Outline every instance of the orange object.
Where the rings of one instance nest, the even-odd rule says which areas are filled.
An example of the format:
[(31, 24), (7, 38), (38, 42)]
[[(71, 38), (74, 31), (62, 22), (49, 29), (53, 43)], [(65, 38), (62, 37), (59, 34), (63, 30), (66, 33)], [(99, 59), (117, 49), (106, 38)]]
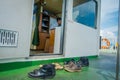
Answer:
[(106, 38), (104, 38), (103, 37), (102, 42), (106, 42), (106, 45), (102, 45), (101, 48), (104, 49), (109, 49), (110, 45), (110, 41)]

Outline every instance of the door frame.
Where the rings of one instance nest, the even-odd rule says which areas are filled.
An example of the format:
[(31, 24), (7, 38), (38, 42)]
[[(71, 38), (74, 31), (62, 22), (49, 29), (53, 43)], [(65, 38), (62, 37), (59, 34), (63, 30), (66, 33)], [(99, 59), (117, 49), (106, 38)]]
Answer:
[[(119, 80), (120, 79), (119, 75), (120, 75), (119, 69), (120, 71), (120, 17), (119, 15), (118, 18), (118, 36), (117, 37), (118, 41), (117, 39), (118, 43), (117, 55), (116, 64), (116, 80)], [(119, 11), (118, 9), (119, 13), (118, 14), (120, 15), (120, 0), (119, 3), (119, 9), (118, 7)]]
[[(65, 26), (66, 26), (66, 4), (67, 4), (67, 1), (66, 0), (63, 0), (63, 3), (62, 3), (62, 17), (61, 17), (62, 20), (61, 21), (62, 21), (62, 26), (61, 26), (61, 33), (60, 33), (61, 35), (60, 35), (60, 51), (59, 54), (52, 54), (52, 55), (64, 55), (64, 38), (66, 37), (64, 35), (65, 35)], [(38, 55), (38, 54), (37, 55), (33, 55), (33, 56), (42, 56), (42, 55)], [(29, 53), (29, 56), (31, 56), (31, 54)], [(33, 2), (33, 5), (34, 5), (34, 2)], [(33, 6), (33, 9), (34, 9), (34, 6)], [(43, 52), (42, 54), (44, 54)], [(49, 55), (46, 55), (49, 56)], [(33, 35), (31, 34), (31, 35)], [(35, 0), (34, 0), (35, 1)], [(30, 43), (31, 44), (31, 43)]]

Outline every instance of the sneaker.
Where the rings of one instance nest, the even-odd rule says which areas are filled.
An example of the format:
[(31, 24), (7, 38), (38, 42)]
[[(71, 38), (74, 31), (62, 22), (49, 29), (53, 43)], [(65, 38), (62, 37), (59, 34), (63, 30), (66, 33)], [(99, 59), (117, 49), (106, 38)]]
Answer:
[(72, 59), (64, 62), (64, 65), (67, 65), (72, 62), (74, 63), (75, 61), (73, 58)]
[(70, 62), (66, 64), (64, 64), (64, 68), (65, 68), (74, 64), (76, 63), (72, 61), (68, 61)]
[(81, 65), (77, 63), (75, 63), (71, 61), (68, 65), (64, 65), (64, 69), (69, 72), (76, 72), (81, 71)]
[(89, 59), (86, 57), (82, 57), (77, 61), (81, 63), (82, 67), (90, 66), (89, 65)]

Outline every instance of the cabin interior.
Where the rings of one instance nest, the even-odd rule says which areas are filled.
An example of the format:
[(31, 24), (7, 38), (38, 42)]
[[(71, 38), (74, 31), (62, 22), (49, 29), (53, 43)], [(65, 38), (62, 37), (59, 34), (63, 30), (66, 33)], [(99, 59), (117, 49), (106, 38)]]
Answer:
[[(58, 26), (57, 19), (58, 18), (62, 18), (62, 6), (63, 0), (34, 0), (33, 16), (32, 27), (31, 45), (30, 48), (31, 55), (36, 55), (40, 54), (40, 55), (45, 54), (49, 54), (58, 53), (59, 55), (60, 49), (60, 41), (61, 27), (63, 26)], [(54, 48), (58, 48), (56, 50), (56, 52)]]

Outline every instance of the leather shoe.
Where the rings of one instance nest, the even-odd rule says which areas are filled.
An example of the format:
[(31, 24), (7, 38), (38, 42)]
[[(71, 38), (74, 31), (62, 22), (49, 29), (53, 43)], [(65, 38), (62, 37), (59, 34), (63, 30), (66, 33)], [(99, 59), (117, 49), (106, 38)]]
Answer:
[(48, 65), (42, 65), (44, 66), (39, 69), (35, 69), (33, 72), (29, 72), (28, 75), (29, 77), (36, 78), (46, 79), (47, 78), (53, 78), (54, 77), (56, 73), (55, 69), (55, 65), (51, 64), (46, 64)]

